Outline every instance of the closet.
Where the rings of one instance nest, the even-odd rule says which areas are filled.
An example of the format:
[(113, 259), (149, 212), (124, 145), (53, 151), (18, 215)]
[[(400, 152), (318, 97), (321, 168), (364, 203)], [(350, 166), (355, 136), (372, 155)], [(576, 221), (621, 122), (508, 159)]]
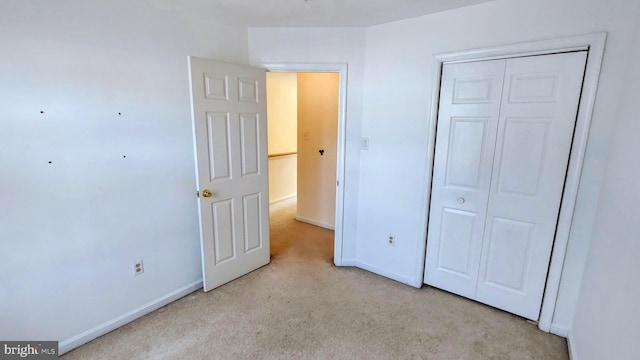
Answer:
[(538, 320), (560, 208), (584, 74), (587, 51), (472, 62), (443, 64), (428, 227), (425, 272), (425, 283), (533, 320)]

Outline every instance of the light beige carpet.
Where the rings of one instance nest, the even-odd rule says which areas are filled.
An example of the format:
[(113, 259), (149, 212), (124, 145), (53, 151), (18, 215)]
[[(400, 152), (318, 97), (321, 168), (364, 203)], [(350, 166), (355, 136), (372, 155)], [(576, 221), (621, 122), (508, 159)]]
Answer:
[(272, 260), (271, 264), (208, 293), (198, 291), (64, 355), (65, 360), (80, 359), (456, 359), (568, 359), (565, 339), (542, 332), (521, 318), (427, 286), (416, 289), (356, 268), (337, 268), (332, 265), (334, 232), (295, 221), (295, 200), (271, 206), (271, 224)]

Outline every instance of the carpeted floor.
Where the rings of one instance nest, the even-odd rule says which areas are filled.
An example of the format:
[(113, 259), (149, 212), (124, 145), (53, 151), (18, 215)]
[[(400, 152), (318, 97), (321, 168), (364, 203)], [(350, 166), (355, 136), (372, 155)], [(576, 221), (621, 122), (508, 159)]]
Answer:
[(565, 339), (539, 331), (536, 326), (518, 317), (427, 286), (416, 289), (356, 268), (338, 268), (332, 265), (334, 232), (295, 221), (295, 200), (278, 204), (271, 206), (271, 264), (208, 293), (198, 291), (93, 341), (63, 356), (64, 360), (81, 359), (453, 359), (568, 359)]

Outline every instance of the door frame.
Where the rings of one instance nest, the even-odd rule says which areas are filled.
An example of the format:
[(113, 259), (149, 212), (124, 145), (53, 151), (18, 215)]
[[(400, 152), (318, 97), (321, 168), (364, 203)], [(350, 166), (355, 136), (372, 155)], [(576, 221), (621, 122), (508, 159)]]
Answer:
[(426, 243), (430, 205), (436, 130), (437, 126), (442, 68), (445, 63), (457, 63), (551, 54), (555, 53), (588, 50), (587, 60), (571, 150), (556, 232), (538, 324), (539, 329), (548, 332), (552, 330), (558, 335), (568, 336), (559, 329), (552, 329), (552, 322), (561, 279), (576, 201), (592, 117), (607, 33), (603, 32), (591, 34), (493, 47), (438, 54), (434, 55), (434, 68), (431, 104), (431, 110), (429, 116), (429, 131), (427, 153), (427, 170), (428, 177), (426, 186), (425, 224), (422, 247), (418, 252), (420, 268), (416, 274), (416, 278), (423, 278), (426, 255)]
[(348, 70), (347, 64), (317, 63), (266, 63), (256, 65), (270, 72), (309, 72), (322, 73), (324, 72), (339, 73), (339, 94), (338, 117), (337, 150), (336, 189), (334, 243), (334, 264), (337, 266), (343, 266), (343, 233), (344, 211), (344, 192), (346, 129), (347, 80)]

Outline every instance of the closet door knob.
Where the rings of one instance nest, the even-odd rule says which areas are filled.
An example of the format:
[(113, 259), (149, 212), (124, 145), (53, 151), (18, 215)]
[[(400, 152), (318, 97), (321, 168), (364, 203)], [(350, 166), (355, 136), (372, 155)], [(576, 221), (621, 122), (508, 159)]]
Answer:
[(465, 198), (461, 197), (457, 199), (458, 203), (462, 204), (465, 203), (466, 199), (465, 201)]

